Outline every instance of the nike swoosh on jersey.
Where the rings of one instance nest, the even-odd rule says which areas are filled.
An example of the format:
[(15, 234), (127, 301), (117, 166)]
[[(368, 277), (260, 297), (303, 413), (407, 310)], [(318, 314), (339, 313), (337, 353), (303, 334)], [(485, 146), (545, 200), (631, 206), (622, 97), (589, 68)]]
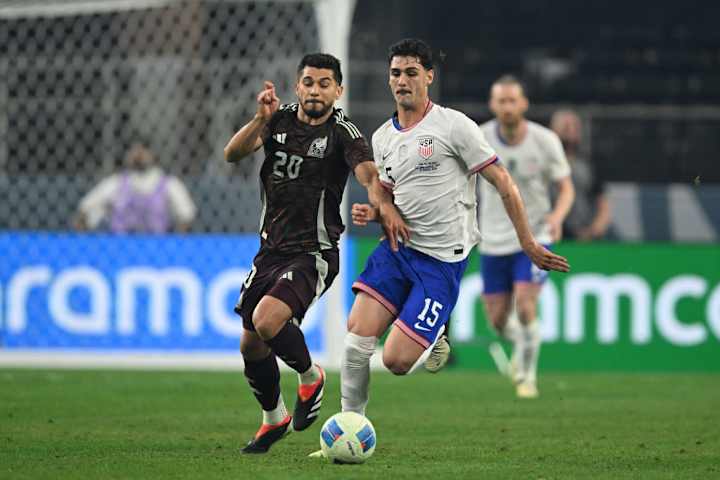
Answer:
[(420, 322), (416, 322), (414, 326), (416, 329), (429, 332), (432, 330), (428, 328), (423, 326), (422, 326)]

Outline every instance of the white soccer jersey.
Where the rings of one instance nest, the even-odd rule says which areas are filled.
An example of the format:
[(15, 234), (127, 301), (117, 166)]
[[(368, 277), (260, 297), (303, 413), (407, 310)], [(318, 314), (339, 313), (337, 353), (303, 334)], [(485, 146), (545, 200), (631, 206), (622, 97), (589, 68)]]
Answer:
[[(526, 136), (520, 144), (510, 145), (503, 142), (499, 135), (497, 122), (493, 120), (484, 124), (480, 127), (489, 143), (495, 148), (503, 165), (508, 169), (522, 196), (531, 229), (539, 243), (550, 244), (552, 240), (545, 216), (551, 212), (550, 187), (554, 182), (568, 176), (570, 169), (560, 140), (554, 132), (534, 122), (529, 121)], [(505, 255), (521, 251), (521, 247), (512, 223), (504, 208), (503, 202), (496, 190), (486, 182), (482, 182), (480, 201), (480, 220), (483, 236), (480, 246), (480, 251), (485, 254), (496, 255)]]
[(494, 150), (490, 147), (476, 123), (460, 112), (432, 104), (425, 117), (416, 126), (401, 130), (395, 118), (386, 121), (373, 135), (372, 142), (375, 162), (378, 167), (381, 181), (393, 191), (395, 203), (410, 230), (410, 240), (406, 245), (445, 262), (456, 262), (464, 259), (479, 240), (476, 213), (476, 178), (474, 174), (497, 159)]

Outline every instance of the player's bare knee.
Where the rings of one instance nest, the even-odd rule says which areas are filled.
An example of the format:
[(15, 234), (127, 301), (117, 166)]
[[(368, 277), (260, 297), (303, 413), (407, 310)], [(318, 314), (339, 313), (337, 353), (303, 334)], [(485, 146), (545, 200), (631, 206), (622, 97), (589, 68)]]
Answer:
[(521, 324), (526, 325), (530, 323), (534, 320), (535, 316), (534, 311), (526, 310), (520, 310), (519, 308), (518, 313), (518, 318)]
[(360, 325), (355, 316), (351, 315), (350, 315), (349, 319), (348, 317), (347, 328), (348, 332), (353, 333), (357, 335), (361, 335), (360, 329)]
[(281, 302), (274, 299), (267, 300), (268, 296), (257, 304), (252, 316), (252, 321), (256, 332), (263, 341), (272, 340), (291, 318), (292, 314), (288, 306)]
[(523, 324), (528, 324), (534, 320), (536, 315), (536, 307), (533, 301), (519, 301), (517, 305), (517, 312), (519, 320)]
[(278, 326), (269, 315), (264, 315), (256, 313), (253, 316), (253, 324), (257, 333), (261, 339), (268, 340), (272, 338), (276, 335), (279, 330)]
[(413, 362), (409, 362), (397, 356), (383, 354), (383, 362), (386, 368), (395, 375), (404, 375), (408, 373), (413, 366)]
[(492, 326), (498, 333), (502, 333), (507, 323), (510, 311), (509, 306), (486, 300), (486, 314), (489, 321)]
[(348, 321), (347, 328), (349, 332), (362, 337), (378, 337), (382, 335), (387, 327), (385, 324), (378, 326), (378, 323), (369, 317), (364, 321), (355, 316), (351, 315)]
[(277, 334), (276, 330), (270, 322), (260, 320), (254, 324), (256, 331), (261, 338), (266, 341), (271, 339)]
[(508, 314), (505, 312), (496, 312), (490, 316), (490, 320), (493, 327), (496, 331), (501, 334), (503, 332), (508, 320)]
[(395, 375), (400, 376), (407, 374), (412, 366), (402, 362), (396, 362), (385, 363), (386, 368)]

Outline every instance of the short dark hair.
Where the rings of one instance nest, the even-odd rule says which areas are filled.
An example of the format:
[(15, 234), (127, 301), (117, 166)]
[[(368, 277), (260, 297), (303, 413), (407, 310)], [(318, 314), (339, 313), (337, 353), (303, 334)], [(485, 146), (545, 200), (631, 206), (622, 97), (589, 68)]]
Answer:
[(434, 56), (431, 47), (423, 40), (412, 38), (401, 40), (390, 46), (388, 53), (388, 63), (391, 63), (393, 58), (397, 56), (401, 56), (416, 57), (421, 65), (427, 70), (432, 70), (434, 67)]
[(504, 74), (492, 83), (491, 89), (495, 85), (516, 85), (520, 88), (523, 95), (527, 97), (527, 90), (523, 82), (517, 77), (511, 74)]
[(312, 67), (332, 70), (335, 79), (338, 85), (342, 85), (342, 76), (340, 60), (332, 55), (323, 53), (313, 53), (303, 56), (298, 66), (297, 73), (299, 76), (305, 67)]

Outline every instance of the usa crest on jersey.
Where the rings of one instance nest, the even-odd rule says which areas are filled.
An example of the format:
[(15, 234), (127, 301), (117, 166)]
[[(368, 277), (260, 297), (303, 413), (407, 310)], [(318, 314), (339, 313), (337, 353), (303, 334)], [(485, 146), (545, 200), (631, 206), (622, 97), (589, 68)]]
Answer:
[(418, 153), (422, 158), (427, 159), (431, 157), (433, 153), (433, 137), (430, 136), (418, 137)]

